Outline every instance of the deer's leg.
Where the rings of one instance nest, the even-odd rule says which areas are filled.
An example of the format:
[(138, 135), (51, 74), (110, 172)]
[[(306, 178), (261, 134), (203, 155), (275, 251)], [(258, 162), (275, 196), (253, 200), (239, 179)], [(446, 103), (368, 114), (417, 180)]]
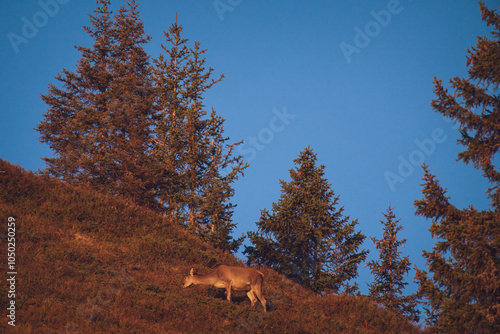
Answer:
[(254, 292), (256, 296), (257, 296), (261, 303), (264, 309), (264, 312), (268, 311), (267, 310), (266, 304), (268, 304), (263, 296), (261, 288), (261, 286), (259, 285), (255, 287), (255, 291)]
[(254, 290), (251, 290), (247, 292), (247, 296), (248, 296), (251, 302), (251, 305), (254, 306), (256, 301), (257, 301), (257, 299), (253, 291)]
[(226, 291), (227, 299), (230, 303), (231, 301), (231, 282), (228, 282), (226, 287)]

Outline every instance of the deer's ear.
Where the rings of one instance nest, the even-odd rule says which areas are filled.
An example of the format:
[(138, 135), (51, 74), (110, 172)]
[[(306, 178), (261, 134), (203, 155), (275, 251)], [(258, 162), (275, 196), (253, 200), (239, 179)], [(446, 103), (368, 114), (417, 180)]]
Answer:
[(190, 273), (191, 276), (193, 276), (194, 272), (194, 268), (191, 268)]

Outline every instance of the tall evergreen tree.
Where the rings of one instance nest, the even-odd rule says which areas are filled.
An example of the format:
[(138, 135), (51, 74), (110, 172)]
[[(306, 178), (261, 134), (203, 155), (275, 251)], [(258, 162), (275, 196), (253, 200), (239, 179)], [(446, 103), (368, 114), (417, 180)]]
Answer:
[(62, 87), (50, 84), (48, 94), (41, 97), (50, 107), (36, 130), (41, 134), (41, 141), (48, 143), (55, 154), (55, 158), (45, 158), (49, 173), (70, 182), (81, 182), (108, 193), (129, 197), (139, 204), (155, 207), (155, 201), (151, 179), (149, 152), (152, 140), (153, 90), (149, 60), (142, 47), (150, 38), (144, 35), (143, 25), (138, 16), (136, 1), (131, 1), (120, 8), (119, 13), (112, 18), (109, 0), (97, 0), (98, 7), (90, 17), (91, 27), (83, 27), (94, 41), (93, 47), (76, 46), (82, 55), (75, 72), (64, 69), (55, 79), (62, 83)]
[(427, 299), (427, 310), (429, 321), (436, 331), (446, 333), (500, 333), (500, 171), (493, 165), (494, 157), (499, 153), (500, 141), (500, 97), (498, 93), (500, 82), (500, 16), (494, 11), (487, 8), (483, 2), (479, 2), (482, 18), (492, 29), (492, 39), (478, 37), (477, 45), (467, 52), (468, 78), (455, 78), (450, 81), (453, 93), (444, 88), (440, 80), (435, 79), (435, 87), (436, 99), (431, 102), (434, 110), (459, 123), (462, 138), (458, 142), (466, 147), (465, 151), (459, 153), (458, 158), (467, 164), (472, 162), (474, 167), (481, 170), (492, 186), (488, 191), (491, 202), (491, 208), (487, 210), (478, 210), (472, 205), (464, 209), (459, 209), (450, 203), (445, 191), (440, 185), (435, 176), (430, 173), (428, 166), (424, 165), (423, 199), (415, 201), (416, 213), (431, 220), (430, 233), (439, 240), (430, 252), (425, 250), (423, 254), (427, 261), (429, 272), (417, 270), (416, 278), (419, 284), (419, 294)]
[(351, 285), (347, 282), (356, 277), (359, 263), (365, 260), (368, 250), (358, 250), (365, 236), (354, 230), (357, 220), (349, 221), (349, 217), (343, 216), (344, 207), (337, 208), (339, 198), (334, 193), (324, 176), (324, 165), (316, 166), (317, 156), (308, 146), (295, 161), (296, 168), (289, 170), (291, 181), (287, 182), (280, 180), (282, 192), (278, 203), (273, 203), (271, 212), (262, 209), (260, 220), (257, 222), (258, 232), (247, 233), (253, 245), (246, 247), (244, 253), (248, 255), (248, 262), (266, 265), (276, 269), (297, 282), (318, 292), (342, 290), (346, 293), (356, 293), (357, 285)]
[(180, 223), (186, 221), (185, 215), (186, 177), (185, 173), (187, 141), (186, 136), (186, 105), (183, 88), (183, 83), (187, 77), (187, 66), (183, 64), (188, 60), (190, 51), (186, 44), (187, 39), (181, 38), (182, 27), (178, 25), (176, 21), (165, 35), (166, 40), (171, 46), (160, 45), (166, 54), (160, 54), (158, 58), (153, 60), (154, 64), (154, 79), (157, 91), (157, 104), (159, 112), (157, 116), (153, 154), (161, 169), (158, 187), (158, 196), (163, 209), (169, 218)]
[(384, 230), (382, 239), (371, 237), (379, 253), (379, 260), (371, 260), (367, 264), (375, 278), (374, 282), (368, 284), (369, 290), (369, 296), (378, 302), (384, 305), (390, 310), (394, 312), (405, 316), (412, 321), (418, 321), (420, 312), (416, 308), (418, 302), (416, 294), (411, 294), (407, 296), (403, 295), (405, 287), (409, 284), (404, 280), (404, 275), (408, 276), (411, 265), (408, 256), (402, 258), (399, 248), (404, 246), (406, 239), (398, 240), (397, 235), (402, 229), (399, 220), (395, 220), (396, 217), (390, 205), (386, 213), (382, 213), (387, 220), (381, 222)]
[(168, 215), (218, 247), (233, 251), (241, 244), (242, 239), (234, 240), (229, 235), (235, 225), (231, 222), (234, 205), (229, 202), (234, 193), (232, 184), (248, 165), (243, 162), (240, 156), (233, 156), (234, 148), (241, 143), (227, 144), (228, 138), (223, 136), (224, 119), (218, 116), (214, 109), (209, 116), (203, 103), (205, 92), (222, 80), (223, 74), (216, 80), (212, 79), (213, 68), (205, 69), (204, 50), (200, 49), (200, 43), (195, 41), (193, 49), (185, 44), (189, 41), (181, 37), (182, 27), (175, 22), (164, 35), (171, 48), (162, 45), (165, 55), (161, 54), (155, 61), (155, 79), (158, 95), (157, 103), (159, 110), (153, 154), (162, 167), (162, 178), (159, 190), (159, 197)]
[(216, 114), (213, 108), (210, 118), (212, 121), (212, 127), (209, 132), (210, 146), (210, 158), (208, 166), (208, 172), (205, 176), (204, 187), (203, 192), (202, 219), (200, 223), (202, 237), (218, 248), (235, 252), (243, 242), (244, 236), (235, 240), (231, 236), (231, 232), (237, 225), (231, 221), (235, 205), (230, 202), (230, 200), (234, 194), (234, 190), (231, 185), (237, 180), (239, 176), (248, 165), (242, 161), (242, 157), (233, 158), (233, 151), (239, 143), (228, 145), (224, 143), (229, 139), (222, 136), (223, 130), (224, 119)]
[(143, 47), (151, 38), (145, 35), (143, 24), (139, 17), (137, 0), (129, 0), (120, 9), (115, 18), (115, 33), (117, 38), (116, 55), (112, 59), (113, 72), (115, 77), (110, 86), (116, 97), (110, 102), (111, 114), (107, 124), (114, 138), (111, 142), (114, 151), (108, 155), (114, 160), (108, 164), (115, 168), (115, 172), (118, 192), (126, 196), (135, 198), (137, 203), (146, 206), (157, 208), (157, 202), (154, 190), (157, 174), (157, 168), (151, 155), (155, 111), (154, 107), (155, 91), (152, 78), (152, 68), (149, 62), (149, 57)]
[(109, 9), (109, 1), (99, 1), (100, 6), (95, 10), (95, 15), (90, 17), (92, 26), (83, 28), (95, 42), (92, 48), (79, 46), (75, 47), (82, 53), (82, 58), (78, 61), (76, 73), (65, 69), (55, 77), (64, 86), (61, 88), (49, 83), (49, 95), (42, 95), (42, 99), (49, 105), (49, 110), (44, 116), (44, 120), (37, 126), (37, 131), (41, 133), (41, 141), (48, 143), (51, 149), (55, 151), (56, 158), (45, 158), (49, 173), (69, 181), (79, 181), (83, 180), (102, 184), (106, 177), (104, 171), (98, 171), (93, 161), (95, 157), (99, 152), (96, 148), (101, 148), (105, 145), (104, 140), (106, 130), (103, 124), (103, 114), (106, 108), (112, 77), (110, 70), (110, 59), (115, 41), (114, 34), (114, 27), (111, 17), (112, 13)]

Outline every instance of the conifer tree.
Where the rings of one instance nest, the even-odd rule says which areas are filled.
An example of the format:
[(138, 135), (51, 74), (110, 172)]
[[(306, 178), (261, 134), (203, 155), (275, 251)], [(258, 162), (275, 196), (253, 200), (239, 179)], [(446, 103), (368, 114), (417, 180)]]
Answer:
[(117, 188), (121, 194), (130, 197), (135, 197), (136, 203), (153, 208), (157, 208), (154, 187), (157, 175), (157, 168), (151, 155), (155, 111), (154, 107), (155, 91), (152, 79), (152, 68), (149, 62), (149, 57), (142, 46), (150, 40), (150, 36), (145, 36), (143, 24), (139, 17), (137, 0), (128, 0), (127, 5), (122, 6), (115, 18), (115, 33), (117, 38), (116, 55), (112, 59), (114, 78), (110, 86), (116, 95), (111, 104), (111, 118), (107, 124), (115, 137), (112, 141), (114, 152), (108, 154), (115, 162), (110, 161), (109, 165), (115, 168)]
[(416, 294), (412, 294), (407, 296), (403, 295), (405, 287), (409, 284), (404, 279), (405, 273), (407, 277), (411, 266), (408, 256), (402, 258), (399, 248), (404, 246), (406, 239), (398, 240), (397, 235), (402, 229), (399, 220), (395, 220), (396, 217), (390, 205), (386, 213), (382, 213), (387, 220), (381, 221), (384, 231), (382, 239), (371, 237), (379, 253), (379, 261), (371, 260), (367, 264), (375, 278), (374, 282), (368, 284), (369, 290), (369, 296), (378, 302), (384, 305), (390, 310), (398, 314), (406, 316), (409, 320), (418, 322), (420, 312), (416, 308), (418, 302)]
[(500, 333), (500, 172), (493, 162), (499, 151), (500, 143), (500, 107), (498, 89), (500, 82), (500, 16), (480, 2), (482, 19), (492, 28), (492, 40), (485, 37), (478, 37), (477, 45), (467, 52), (468, 78), (455, 78), (450, 81), (453, 93), (444, 88), (440, 80), (435, 79), (435, 87), (436, 99), (431, 102), (434, 110), (459, 123), (461, 136), (458, 142), (465, 146), (465, 150), (458, 155), (458, 159), (468, 164), (472, 162), (476, 169), (480, 169), (491, 184), (488, 194), (492, 207), (487, 210), (478, 210), (472, 205), (464, 209), (460, 209), (451, 204), (444, 190), (425, 164), (424, 169), (423, 199), (415, 201), (416, 214), (432, 220), (430, 231), (438, 240), (432, 251), (424, 251), (423, 254), (427, 261), (429, 272), (417, 270), (416, 279), (419, 284), (419, 294), (426, 299), (426, 311), (435, 331), (445, 333)]
[(41, 133), (40, 141), (48, 143), (51, 149), (55, 151), (56, 158), (45, 158), (49, 173), (68, 181), (79, 181), (83, 180), (101, 184), (105, 182), (106, 174), (104, 170), (98, 170), (93, 161), (100, 151), (96, 148), (102, 148), (105, 144), (104, 139), (106, 131), (103, 113), (106, 108), (112, 77), (109, 60), (112, 56), (115, 41), (114, 34), (114, 27), (111, 17), (112, 13), (109, 8), (109, 1), (99, 1), (100, 6), (94, 11), (95, 15), (89, 17), (93, 26), (83, 28), (95, 42), (92, 48), (80, 46), (75, 47), (82, 53), (82, 57), (78, 62), (76, 73), (65, 69), (55, 77), (64, 86), (61, 88), (49, 83), (49, 95), (42, 95), (42, 99), (49, 105), (49, 110), (44, 116), (44, 120), (37, 126), (37, 131)]
[(55, 78), (61, 83), (62, 87), (50, 84), (48, 94), (41, 97), (50, 107), (36, 130), (41, 133), (41, 141), (48, 143), (55, 154), (55, 158), (45, 158), (48, 173), (67, 181), (84, 183), (105, 192), (130, 198), (139, 204), (154, 207), (156, 202), (151, 181), (153, 171), (149, 152), (152, 140), (152, 124), (154, 93), (151, 78), (151, 70), (148, 57), (142, 47), (150, 38), (144, 35), (143, 25), (138, 16), (136, 1), (131, 1), (121, 7), (118, 14), (112, 17), (109, 0), (97, 0), (98, 7), (90, 18), (91, 26), (83, 28), (95, 42), (92, 47), (76, 46), (83, 56), (77, 63), (76, 73), (65, 69)]
[(212, 127), (209, 132), (210, 146), (210, 159), (207, 172), (205, 176), (203, 193), (203, 200), (200, 225), (200, 233), (204, 239), (208, 241), (218, 248), (234, 252), (239, 248), (243, 241), (244, 237), (234, 240), (231, 236), (231, 232), (237, 225), (231, 221), (235, 205), (228, 200), (235, 194), (231, 184), (236, 181), (240, 173), (243, 175), (243, 170), (248, 165), (243, 163), (241, 157), (233, 158), (233, 152), (237, 144), (226, 145), (225, 142), (229, 139), (222, 136), (223, 130), (224, 119), (216, 114), (212, 107), (212, 112), (210, 118), (212, 121)]
[(171, 48), (162, 45), (163, 52), (155, 61), (155, 81), (157, 86), (159, 111), (153, 154), (162, 167), (159, 196), (168, 216), (182, 224), (219, 248), (236, 251), (243, 239), (233, 240), (230, 233), (236, 224), (232, 223), (232, 217), (234, 205), (229, 202), (234, 193), (232, 185), (247, 166), (240, 156), (234, 156), (234, 148), (241, 143), (227, 144), (228, 138), (223, 136), (223, 125), (225, 120), (216, 114), (214, 109), (209, 116), (203, 103), (205, 92), (222, 80), (223, 74), (216, 80), (212, 79), (213, 68), (206, 69), (204, 54), (207, 50), (201, 50), (199, 42), (195, 42), (192, 49), (185, 44), (189, 41), (181, 37), (182, 27), (175, 22), (164, 35)]
[(336, 196), (324, 176), (325, 165), (316, 166), (317, 156), (308, 146), (295, 161), (296, 168), (289, 170), (291, 181), (287, 182), (280, 180), (282, 192), (278, 203), (273, 203), (271, 213), (267, 209), (262, 210), (260, 219), (257, 223), (258, 231), (247, 233), (253, 245), (246, 247), (244, 253), (248, 255), (248, 262), (266, 265), (275, 269), (297, 282), (318, 292), (342, 290), (346, 293), (352, 294), (357, 291), (357, 284), (352, 285), (347, 282), (358, 276), (357, 269), (360, 262), (365, 261), (368, 250), (358, 250), (365, 236), (354, 230), (357, 220), (349, 221), (349, 217), (343, 216), (344, 207), (337, 208), (339, 196)]

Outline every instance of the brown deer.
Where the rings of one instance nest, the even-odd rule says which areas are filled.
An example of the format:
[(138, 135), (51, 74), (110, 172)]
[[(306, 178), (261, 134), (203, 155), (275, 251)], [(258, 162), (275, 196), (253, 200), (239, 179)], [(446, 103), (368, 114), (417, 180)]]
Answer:
[(227, 301), (231, 301), (231, 291), (246, 291), (253, 307), (258, 297), (266, 313), (266, 301), (262, 294), (262, 287), (264, 276), (260, 271), (252, 268), (236, 267), (221, 265), (216, 270), (209, 274), (205, 275), (194, 275), (191, 268), (190, 275), (185, 278), (183, 287), (185, 288), (194, 285), (211, 285), (217, 288), (226, 288)]

